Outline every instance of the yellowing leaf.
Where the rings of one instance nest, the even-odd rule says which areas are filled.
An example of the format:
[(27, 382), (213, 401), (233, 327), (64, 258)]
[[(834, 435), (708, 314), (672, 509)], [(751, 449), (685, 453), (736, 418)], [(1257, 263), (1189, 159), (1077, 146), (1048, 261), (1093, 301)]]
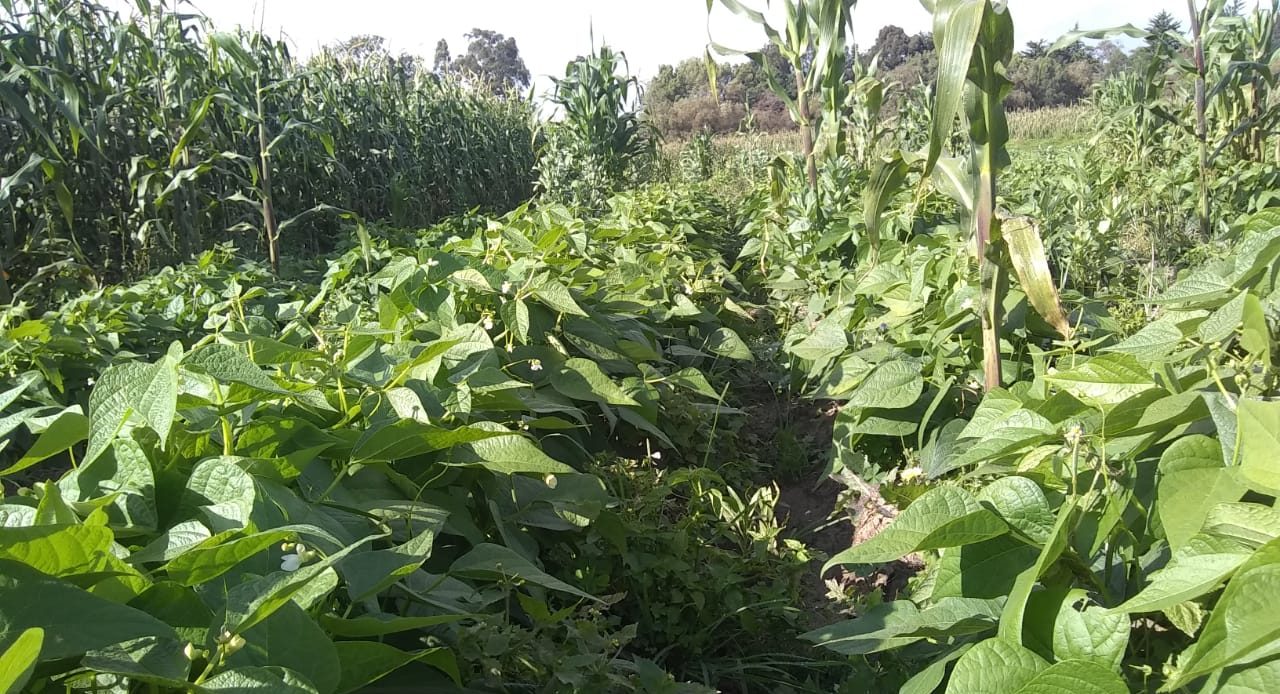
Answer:
[(1070, 339), (1072, 333), (1070, 324), (1062, 307), (1057, 288), (1053, 280), (1038, 225), (1028, 218), (1018, 218), (1003, 221), (1002, 229), (1008, 248), (1012, 264), (1028, 300), (1038, 313), (1065, 339)]

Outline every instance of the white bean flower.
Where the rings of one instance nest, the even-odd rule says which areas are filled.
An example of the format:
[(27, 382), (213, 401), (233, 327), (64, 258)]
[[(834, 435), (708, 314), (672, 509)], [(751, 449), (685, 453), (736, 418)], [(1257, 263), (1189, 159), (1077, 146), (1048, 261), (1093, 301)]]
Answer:
[(482, 325), (486, 331), (492, 331), (494, 328), (494, 323), (491, 316), (486, 316), (483, 318)]
[(501, 286), (501, 294), (510, 294), (512, 289), (512, 284), (508, 281), (504, 281)]
[(543, 367), (542, 363), (540, 359), (531, 359), (529, 363), (530, 370), (536, 372), (542, 371)]
[[(285, 571), (292, 572), (297, 571), (310, 557), (312, 553), (307, 551), (303, 544), (299, 543), (291, 546), (293, 552), (282, 555), (281, 562), (281, 569)], [(284, 547), (290, 548), (290, 544)]]
[(922, 468), (917, 466), (918, 467), (911, 467), (903, 470), (900, 475), (900, 480), (905, 483), (908, 483), (917, 479), (923, 476), (924, 472)]

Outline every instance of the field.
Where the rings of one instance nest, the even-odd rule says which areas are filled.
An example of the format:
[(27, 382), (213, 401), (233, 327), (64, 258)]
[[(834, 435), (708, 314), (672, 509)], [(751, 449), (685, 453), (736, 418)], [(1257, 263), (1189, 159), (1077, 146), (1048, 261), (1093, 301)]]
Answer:
[(1280, 103), (1272, 90), (1280, 43), (1275, 6), (1235, 16), (1211, 1), (1180, 43), (1151, 38), (1144, 63), (1104, 81), (1078, 106), (1030, 112), (1005, 112), (1014, 17), (988, 0), (939, 0), (938, 75), (930, 85), (890, 85), (873, 64), (846, 64), (850, 4), (829, 0), (795, 4), (789, 25), (762, 33), (797, 77), (787, 101), (795, 132), (661, 140), (643, 116), (623, 57), (604, 46), (570, 64), (551, 99), (559, 120), (540, 122), (536, 103), (375, 51), (335, 48), (302, 62), (274, 41), (152, 8), (140, 24), (80, 0), (0, 4), (0, 693), (545, 692), (1258, 693), (1280, 691), (1280, 354)]

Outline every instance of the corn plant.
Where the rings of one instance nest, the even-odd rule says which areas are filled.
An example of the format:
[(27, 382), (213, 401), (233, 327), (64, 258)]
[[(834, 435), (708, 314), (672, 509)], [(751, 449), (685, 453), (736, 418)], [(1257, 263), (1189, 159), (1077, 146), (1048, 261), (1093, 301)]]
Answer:
[(896, 85), (887, 83), (878, 76), (877, 60), (873, 59), (870, 63), (865, 65), (859, 61), (854, 61), (851, 84), (843, 111), (851, 155), (863, 168), (867, 165), (876, 150), (893, 132), (892, 125), (881, 117), (886, 97)]
[(1097, 133), (1099, 122), (1098, 113), (1090, 104), (1071, 105), (1019, 111), (1009, 114), (1010, 136), (1012, 141), (1058, 140), (1079, 138), (1087, 139)]
[[(855, 0), (785, 0), (786, 26), (781, 30), (775, 28), (764, 14), (736, 0), (718, 0), (727, 9), (760, 25), (771, 43), (777, 48), (792, 70), (797, 93), (793, 96), (784, 86), (781, 78), (763, 53), (758, 51), (739, 51), (714, 43), (708, 50), (707, 63), (714, 91), (716, 80), (716, 62), (710, 58), (711, 48), (722, 55), (744, 55), (762, 69), (772, 92), (786, 104), (789, 114), (800, 130), (806, 175), (811, 189), (818, 189), (818, 158), (820, 145), (824, 156), (837, 156), (844, 153), (847, 143), (843, 114), (849, 89), (845, 79)], [(708, 16), (712, 11), (717, 0), (707, 0)], [(816, 98), (822, 106), (816, 115), (812, 107)]]
[[(1135, 335), (1086, 355), (1039, 356), (1035, 375), (1011, 389), (988, 392), (973, 416), (956, 421), (949, 444), (923, 450), (918, 475), (934, 479), (965, 470), (963, 484), (940, 479), (915, 496), (884, 532), (834, 557), (827, 566), (881, 564), (918, 551), (933, 557), (911, 598), (873, 606), (854, 619), (812, 631), (804, 638), (848, 656), (893, 651), (914, 664), (903, 692), (936, 691), (945, 680), (947, 691), (1270, 691), (1280, 679), (1273, 656), (1277, 612), (1257, 597), (1270, 590), (1280, 567), (1280, 522), (1271, 506), (1280, 486), (1270, 429), (1280, 420), (1272, 329), (1261, 300), (1275, 291), (1280, 235), (1273, 212), (1249, 218), (1226, 263), (1214, 261), (1193, 269), (1157, 299), (1167, 313)], [(858, 427), (857, 414), (836, 426)]]
[(1194, 97), (1193, 133), (1199, 140), (1202, 128), (1208, 152), (1205, 157), (1212, 162), (1229, 147), (1239, 158), (1259, 162), (1264, 154), (1264, 143), (1274, 130), (1277, 118), (1271, 96), (1274, 77), (1272, 66), (1280, 50), (1276, 29), (1277, 12), (1280, 2), (1261, 3), (1248, 14), (1230, 14), (1223, 0), (1210, 0), (1200, 7), (1194, 1), (1188, 2), (1188, 12), (1191, 18), (1190, 60), (1180, 58), (1174, 61), (1174, 68), (1191, 82), (1190, 94)]
[[(1042, 310), (1064, 338), (1070, 335), (1062, 314), (1056, 288), (1047, 273), (1029, 271), (1044, 265), (1044, 251), (1036, 225), (1018, 224), (1018, 234), (1005, 242), (997, 213), (999, 173), (1009, 165), (1009, 123), (1002, 103), (1012, 85), (1004, 74), (1015, 47), (1012, 18), (1006, 8), (987, 0), (943, 0), (935, 3), (927, 0), (924, 4), (934, 12), (934, 37), (939, 56), (939, 74), (929, 148), (924, 166), (960, 204), (963, 223), (971, 228), (980, 279), (984, 386), (991, 391), (1002, 383), (1001, 330), (1003, 306), (1010, 270), (1017, 274), (1036, 309)], [(969, 134), (969, 151), (960, 158), (942, 161), (941, 156), (962, 107)]]
[[(1223, 188), (1219, 172), (1234, 166), (1249, 168), (1255, 176), (1268, 174), (1263, 168), (1268, 144), (1280, 123), (1280, 112), (1273, 95), (1274, 73), (1272, 66), (1280, 54), (1275, 22), (1280, 3), (1260, 3), (1248, 13), (1230, 13), (1225, 0), (1209, 0), (1201, 4), (1188, 0), (1191, 36), (1182, 39), (1181, 50), (1170, 49), (1179, 43), (1157, 42), (1144, 72), (1110, 79), (1096, 89), (1093, 100), (1108, 117), (1107, 130), (1129, 140), (1133, 157), (1170, 167), (1169, 154), (1181, 146), (1190, 146), (1196, 153), (1193, 184), (1196, 191), (1193, 213), (1203, 239), (1225, 232), (1225, 224), (1213, 225), (1213, 204), (1235, 205), (1226, 196), (1238, 194), (1234, 187)], [(1056, 49), (1084, 37), (1097, 38), (1118, 34), (1143, 38), (1147, 34), (1131, 26), (1105, 31), (1069, 33), (1055, 45)], [(1179, 138), (1189, 138), (1188, 145), (1171, 144)], [(1238, 193), (1256, 198), (1256, 190)], [(1255, 189), (1261, 183), (1250, 179)]]
[(1197, 144), (1199, 161), (1199, 218), (1201, 234), (1206, 237), (1209, 233), (1211, 208), (1209, 188), (1209, 148), (1207, 127), (1207, 94), (1203, 28), (1213, 9), (1214, 2), (1210, 2), (1203, 17), (1196, 7), (1195, 0), (1188, 0), (1187, 4), (1191, 18), (1191, 29), (1193, 53), (1193, 63), (1191, 67), (1194, 75), (1194, 133)]
[(516, 206), (531, 194), (533, 161), (532, 114), (529, 103), (472, 92), (418, 70), (413, 63), (383, 53), (356, 60), (325, 52), (302, 65), (279, 43), (251, 33), (219, 35), (199, 15), (177, 10), (178, 5), (141, 0), (133, 22), (88, 0), (6, 1), (0, 7), (0, 237), (11, 298), (29, 299), (133, 275), (187, 257), (215, 243), (231, 240), (271, 258), (274, 245), (316, 253), (333, 247), (342, 223), (337, 216), (309, 214), (322, 204), (350, 211), (364, 218), (423, 224), (475, 206), (506, 209)]
[[(1275, 78), (1272, 66), (1280, 54), (1276, 33), (1276, 18), (1280, 3), (1273, 0), (1268, 9), (1261, 5), (1245, 16), (1227, 16), (1225, 0), (1210, 0), (1200, 9), (1193, 0), (1188, 0), (1191, 31), (1192, 63), (1183, 69), (1189, 72), (1194, 85), (1194, 132), (1199, 158), (1199, 219), (1202, 237), (1211, 234), (1213, 168), (1222, 152), (1230, 146), (1239, 160), (1257, 162), (1262, 160), (1264, 143), (1280, 123), (1280, 109), (1270, 102), (1271, 87)], [(1216, 79), (1210, 86), (1210, 66)], [(1216, 126), (1210, 133), (1210, 121)]]
[(995, 389), (1002, 383), (999, 331), (1002, 296), (999, 290), (1002, 269), (998, 259), (989, 256), (993, 243), (1000, 240), (1000, 223), (996, 215), (998, 173), (1008, 165), (1008, 125), (1002, 102), (1011, 84), (1003, 73), (1013, 54), (1013, 25), (1009, 13), (988, 0), (943, 0), (924, 4), (934, 13), (934, 38), (939, 57), (939, 76), (925, 174), (931, 174), (938, 168), (941, 154), (963, 105), (970, 135), (970, 151), (962, 158), (943, 162), (939, 172), (959, 199), (966, 224), (972, 229), (981, 282), (981, 317), (983, 332), (985, 387)]
[(554, 78), (555, 90), (550, 100), (564, 114), (561, 122), (548, 127), (546, 144), (540, 154), (539, 170), (542, 188), (551, 196), (600, 208), (604, 197), (637, 177), (656, 155), (656, 133), (634, 110), (639, 88), (637, 79), (630, 75), (625, 55), (603, 44), (590, 55), (571, 61), (562, 78)]
[(684, 178), (691, 181), (704, 181), (710, 178), (714, 174), (716, 153), (714, 140), (710, 132), (701, 132), (691, 138), (680, 153), (679, 158), (679, 164), (681, 172)]

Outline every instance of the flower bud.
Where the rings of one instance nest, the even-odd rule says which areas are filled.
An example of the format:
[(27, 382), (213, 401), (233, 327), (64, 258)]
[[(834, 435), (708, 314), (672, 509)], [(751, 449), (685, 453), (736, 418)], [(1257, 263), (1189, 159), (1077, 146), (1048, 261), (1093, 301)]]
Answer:
[(232, 655), (242, 649), (243, 649), (246, 644), (245, 639), (239, 635), (233, 635), (224, 646), (224, 653), (228, 656)]

